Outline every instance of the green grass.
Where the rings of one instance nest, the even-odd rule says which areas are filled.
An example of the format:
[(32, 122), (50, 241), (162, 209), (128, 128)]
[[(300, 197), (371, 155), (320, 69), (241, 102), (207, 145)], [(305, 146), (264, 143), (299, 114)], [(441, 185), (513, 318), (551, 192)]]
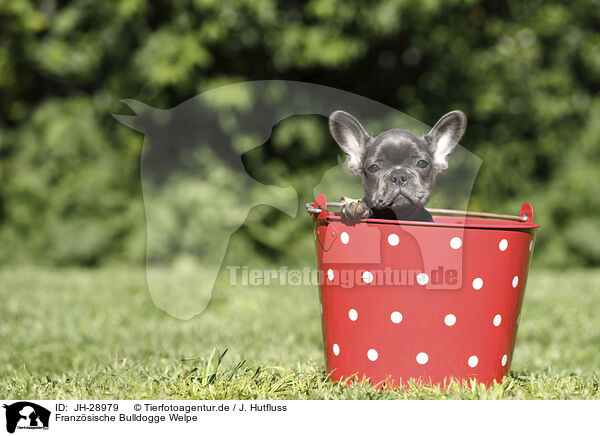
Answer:
[(200, 315), (188, 321), (176, 320), (155, 308), (148, 293), (143, 269), (108, 267), (95, 270), (73, 269), (60, 270), (23, 267), (0, 269), (0, 398), (104, 398), (301, 399), (438, 398), (511, 399), (598, 399), (600, 382), (600, 318), (597, 311), (600, 306), (600, 270), (579, 270), (564, 272), (533, 270), (530, 275), (510, 377), (487, 390), (479, 385), (452, 386), (448, 389), (412, 386), (408, 389), (376, 390), (365, 384), (343, 387), (327, 380), (323, 360), (317, 290), (309, 287), (231, 288), (220, 286), (207, 309)]

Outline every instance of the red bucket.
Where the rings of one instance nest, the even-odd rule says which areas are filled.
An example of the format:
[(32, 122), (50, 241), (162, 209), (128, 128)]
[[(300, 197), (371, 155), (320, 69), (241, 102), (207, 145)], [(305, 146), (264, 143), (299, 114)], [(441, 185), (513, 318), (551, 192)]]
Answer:
[(314, 219), (318, 267), (322, 277), (320, 295), (326, 366), (334, 381), (369, 378), (373, 384), (404, 385), (410, 380), (420, 383), (445, 385), (452, 380), (461, 382), (472, 378), (488, 386), (508, 373), (514, 347), (519, 317), (536, 230), (531, 205), (524, 202), (519, 217), (494, 215), (500, 219), (445, 216), (435, 214), (452, 212), (430, 209), (434, 216), (434, 223), (371, 219), (351, 223), (340, 220), (340, 214), (328, 211), (325, 196), (321, 194), (308, 208)]

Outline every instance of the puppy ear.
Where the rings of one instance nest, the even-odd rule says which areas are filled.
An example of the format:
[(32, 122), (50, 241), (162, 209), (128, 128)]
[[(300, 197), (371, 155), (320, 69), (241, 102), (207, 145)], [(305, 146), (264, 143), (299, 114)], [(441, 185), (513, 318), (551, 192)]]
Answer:
[(467, 121), (465, 114), (461, 111), (457, 110), (448, 113), (440, 118), (436, 124), (424, 137), (430, 142), (430, 150), (433, 156), (433, 162), (434, 168), (438, 171), (442, 171), (448, 168), (448, 164), (447, 159), (449, 155), (454, 149), (465, 132)]
[(329, 118), (329, 129), (334, 139), (340, 147), (348, 156), (348, 160), (347, 165), (351, 172), (357, 175), (362, 175), (362, 154), (367, 143), (371, 138), (367, 133), (359, 122), (351, 115), (343, 111), (334, 111)]

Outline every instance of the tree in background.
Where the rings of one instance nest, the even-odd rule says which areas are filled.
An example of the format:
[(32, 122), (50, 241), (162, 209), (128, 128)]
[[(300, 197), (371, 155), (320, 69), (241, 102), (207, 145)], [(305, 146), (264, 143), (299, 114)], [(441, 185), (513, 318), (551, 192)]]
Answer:
[[(596, 182), (600, 162), (600, 55), (599, 9), (593, 0), (577, 0), (567, 5), (557, 1), (462, 2), (383, 0), (373, 2), (325, 0), (303, 2), (188, 0), (145, 2), (140, 0), (88, 1), (0, 1), (0, 247), (0, 260), (92, 265), (115, 259), (138, 261), (144, 259), (145, 239), (144, 214), (139, 183), (140, 135), (118, 124), (109, 114), (124, 112), (120, 98), (134, 98), (160, 108), (172, 107), (203, 91), (229, 82), (263, 79), (300, 80), (344, 89), (387, 104), (431, 125), (450, 109), (462, 109), (470, 119), (463, 145), (484, 159), (471, 201), (471, 209), (514, 213), (524, 199), (535, 204), (536, 220), (543, 226), (538, 236), (536, 262), (552, 266), (600, 265), (600, 185)], [(270, 142), (245, 159), (249, 173), (299, 188), (301, 200), (311, 197), (319, 162), (335, 162), (338, 151), (319, 118), (296, 117), (278, 125)], [(260, 207), (238, 236), (248, 248), (270, 257), (288, 253), (290, 228), (310, 231), (310, 219), (290, 224), (282, 214)], [(279, 228), (283, 236), (273, 237)]]

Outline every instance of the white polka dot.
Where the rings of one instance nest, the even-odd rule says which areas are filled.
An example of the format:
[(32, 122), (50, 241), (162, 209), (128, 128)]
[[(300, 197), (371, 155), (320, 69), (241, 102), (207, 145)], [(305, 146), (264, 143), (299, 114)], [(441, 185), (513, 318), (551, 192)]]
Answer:
[(348, 313), (349, 319), (352, 321), (356, 321), (358, 318), (358, 312), (354, 309), (350, 309)]
[(518, 276), (516, 275), (515, 275), (512, 281), (512, 284), (513, 288), (516, 288), (518, 284), (519, 280)]
[(530, 241), (529, 248), (529, 252), (532, 252), (534, 242), (533, 239)]
[(362, 278), (365, 283), (371, 283), (373, 280), (373, 274), (369, 271), (364, 271), (362, 275)]
[(403, 316), (400, 312), (396, 311), (395, 311), (393, 312), (392, 312), (390, 317), (392, 322), (396, 324), (398, 324), (402, 321), (403, 317)]
[(399, 243), (399, 236), (396, 234), (393, 233), (388, 236), (388, 241), (389, 245), (393, 246), (397, 246)]
[(468, 362), (469, 367), (473, 368), (477, 366), (478, 364), (478, 357), (474, 355), (469, 357)]
[(454, 237), (450, 240), (450, 244), (451, 248), (455, 249), (459, 249), (461, 247), (462, 243), (462, 242), (461, 238), (457, 237)]
[(321, 303), (320, 306), (320, 313), (323, 314), (323, 307)]
[(340, 236), (341, 242), (344, 244), (348, 244), (349, 240), (349, 236), (348, 233), (344, 232), (342, 232)]
[(327, 274), (329, 280), (332, 281), (334, 280), (334, 271), (332, 269), (328, 269)]
[(340, 353), (340, 348), (338, 344), (333, 344), (333, 352), (335, 356), (338, 356)]
[(416, 356), (416, 360), (419, 364), (423, 365), (427, 363), (428, 361), (428, 355), (424, 352), (419, 352)]
[(447, 314), (444, 319), (444, 323), (448, 326), (453, 326), (456, 322), (456, 316), (453, 314)]
[(416, 278), (417, 282), (421, 285), (426, 285), (429, 281), (429, 276), (425, 273), (419, 273)]
[(505, 251), (507, 249), (508, 245), (508, 241), (506, 239), (502, 239), (499, 243), (499, 247), (500, 251)]
[(476, 290), (478, 290), (482, 288), (483, 284), (483, 280), (480, 278), (475, 278), (472, 283), (473, 288)]
[(508, 357), (507, 354), (504, 354), (502, 358), (501, 364), (503, 365), (501, 366), (505, 366), (507, 362)]
[(494, 316), (493, 321), (494, 326), (499, 326), (501, 322), (502, 318), (500, 314), (498, 314)]
[(367, 353), (368, 360), (375, 361), (378, 359), (378, 352), (374, 349), (369, 349)]

